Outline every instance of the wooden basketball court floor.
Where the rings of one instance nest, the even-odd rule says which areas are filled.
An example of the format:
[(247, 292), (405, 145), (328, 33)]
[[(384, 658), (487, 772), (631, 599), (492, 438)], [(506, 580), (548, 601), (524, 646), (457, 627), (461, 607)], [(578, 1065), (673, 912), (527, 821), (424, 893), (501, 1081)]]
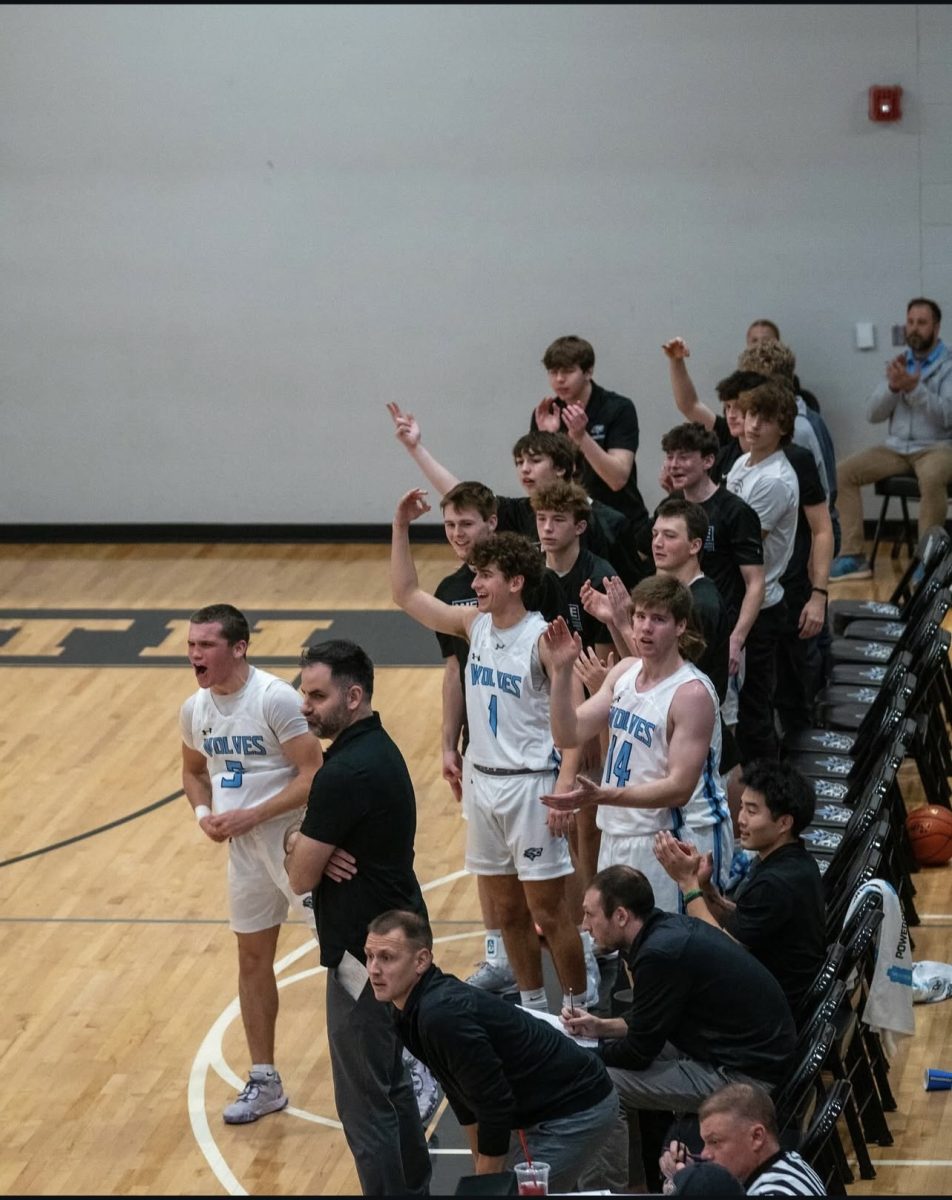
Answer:
[[(225, 1127), (220, 1115), (248, 1067), (237, 1002), (234, 939), (227, 927), (223, 849), (203, 839), (180, 792), (177, 710), (195, 685), (183, 655), (187, 614), (201, 603), (232, 601), (255, 619), (250, 658), (292, 681), (301, 644), (325, 636), (353, 637), (368, 647), (378, 665), (375, 705), (409, 762), (418, 800), (417, 864), (438, 939), (437, 962), (462, 976), (482, 954), (474, 881), (462, 871), (462, 822), (439, 768), (440, 669), (435, 641), (392, 612), (385, 545), (0, 545), (0, 735), (3, 769), (0, 790), (0, 1062), (3, 1070), (0, 1192), (26, 1195), (345, 1194), (357, 1191), (356, 1177), (334, 1111), (323, 1017), (323, 980), (314, 943), (303, 924), (284, 927), (277, 951), (281, 1001), (277, 1061), (292, 1103), (288, 1110), (247, 1127)], [(952, 1188), (951, 1093), (924, 1093), (920, 1082), (925, 1065), (952, 1069), (952, 1002), (917, 1008), (917, 1037), (901, 1049), (892, 1070), (900, 1110), (889, 1117), (896, 1144), (872, 1150), (879, 1178), (850, 1188), (856, 1194), (948, 1194)], [(914, 931), (917, 959), (952, 959), (952, 866), (917, 874), (922, 925)], [(416, 548), (423, 586), (431, 587), (454, 566), (444, 546)], [(872, 591), (888, 596), (898, 567), (883, 554)], [(919, 803), (914, 768), (903, 767), (906, 798)], [(837, 594), (870, 594), (869, 584), (841, 585)]]

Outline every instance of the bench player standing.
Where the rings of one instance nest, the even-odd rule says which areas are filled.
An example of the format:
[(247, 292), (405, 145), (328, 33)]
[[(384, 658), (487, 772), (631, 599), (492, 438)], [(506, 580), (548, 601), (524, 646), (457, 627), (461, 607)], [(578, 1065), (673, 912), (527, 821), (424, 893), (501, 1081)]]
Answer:
[(541, 641), (547, 622), (539, 613), (526, 610), (523, 591), (540, 580), (543, 572), (542, 558), (526, 539), (514, 534), (495, 534), (478, 542), (471, 555), (478, 610), (444, 604), (420, 588), (409, 545), (409, 524), (429, 510), (424, 491), (415, 488), (400, 499), (392, 526), (391, 577), (394, 601), (424, 627), (467, 639), (470, 645), (466, 679), (466, 709), (471, 741), (467, 758), (467, 870), (485, 877), (500, 920), (503, 938), (524, 1006), (546, 1009), (540, 949), (533, 920), (547, 941), (567, 1005), (588, 991), (582, 944), (568, 907), (565, 879), (573, 870), (565, 834), (573, 818), (548, 819), (538, 799), (543, 792), (570, 785), (577, 771), (578, 754), (566, 751), (559, 766), (549, 727), (547, 651)]
[(247, 618), (230, 604), (217, 604), (198, 609), (190, 618), (187, 653), (200, 689), (184, 702), (180, 712), (184, 790), (204, 834), (213, 842), (229, 842), (228, 878), (232, 929), (237, 936), (240, 1008), (252, 1064), (247, 1085), (223, 1114), (226, 1123), (243, 1124), (286, 1107), (288, 1099), (273, 1063), (278, 993), (273, 967), (279, 931), (291, 904), (305, 912), (302, 898), (293, 895), (284, 868), (283, 836), (289, 825), (302, 820), (312, 779), (323, 761), (320, 743), (309, 731), (295, 691), (288, 683), (249, 664), (246, 657), (250, 636)]

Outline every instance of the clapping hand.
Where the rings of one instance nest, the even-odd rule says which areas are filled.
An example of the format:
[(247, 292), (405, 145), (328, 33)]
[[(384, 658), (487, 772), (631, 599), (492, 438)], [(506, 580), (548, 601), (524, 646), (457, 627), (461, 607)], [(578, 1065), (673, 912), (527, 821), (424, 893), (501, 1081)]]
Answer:
[(671, 878), (681, 886), (698, 879), (701, 868), (702, 857), (693, 844), (680, 841), (667, 831), (660, 831), (655, 836), (653, 846), (655, 857)]
[(886, 364), (886, 376), (888, 385), (891, 391), (897, 393), (907, 393), (916, 387), (920, 377), (919, 372), (908, 372), (905, 354), (901, 354)]
[(534, 412), (536, 426), (540, 431), (561, 433), (561, 411), (559, 402), (555, 396), (549, 396), (540, 401)]
[(543, 635), (552, 669), (557, 670), (572, 666), (578, 658), (582, 648), (581, 637), (570, 630), (564, 618), (560, 616), (549, 624)]
[(581, 681), (589, 695), (593, 695), (599, 690), (610, 670), (615, 664), (614, 654), (610, 651), (606, 662), (599, 659), (593, 648), (584, 648), (574, 665), (574, 672)]

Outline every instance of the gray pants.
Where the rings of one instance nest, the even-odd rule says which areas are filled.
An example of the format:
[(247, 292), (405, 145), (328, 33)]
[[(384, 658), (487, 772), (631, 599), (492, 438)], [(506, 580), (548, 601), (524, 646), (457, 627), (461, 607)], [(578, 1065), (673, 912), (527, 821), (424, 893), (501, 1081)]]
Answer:
[(368, 982), (356, 1002), (346, 991), (333, 968), (327, 971), (327, 1029), (337, 1110), (354, 1159), (363, 1195), (427, 1195), (431, 1171), (428, 1149), (413, 1090), (402, 1060), (402, 1045), (395, 1033), (388, 1006), (376, 1001)]
[[(617, 1094), (613, 1092), (591, 1108), (564, 1117), (545, 1120), (523, 1130), (532, 1159), (550, 1164), (549, 1191), (554, 1193), (575, 1191), (580, 1177), (586, 1176), (590, 1190), (608, 1185), (590, 1168), (620, 1118)], [(507, 1166), (526, 1161), (520, 1140), (514, 1133), (507, 1160)]]
[[(669, 1042), (652, 1064), (642, 1070), (608, 1067), (609, 1073), (618, 1091), (622, 1116), (604, 1145), (593, 1168), (615, 1190), (644, 1189), (646, 1183), (638, 1111), (653, 1110), (694, 1113), (709, 1095), (731, 1082), (759, 1082), (742, 1073), (685, 1058)], [(627, 1187), (620, 1189), (617, 1185), (627, 1177)], [(771, 1091), (771, 1085), (760, 1084)]]

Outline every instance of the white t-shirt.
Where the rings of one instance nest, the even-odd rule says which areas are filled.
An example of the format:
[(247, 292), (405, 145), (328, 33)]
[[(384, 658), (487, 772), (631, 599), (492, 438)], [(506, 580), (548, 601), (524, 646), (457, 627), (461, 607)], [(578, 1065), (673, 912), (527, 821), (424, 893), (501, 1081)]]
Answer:
[(742, 455), (728, 473), (725, 485), (728, 490), (742, 499), (756, 511), (760, 519), (764, 538), (765, 594), (762, 608), (769, 608), (781, 601), (784, 595), (780, 580), (793, 553), (799, 506), (799, 485), (797, 477), (782, 449), (778, 450), (756, 465), (751, 465), (749, 453)]
[(214, 813), (254, 807), (280, 792), (298, 773), (284, 754), (280, 744), (308, 732), (308, 726), (300, 710), (300, 698), (288, 682), (252, 666), (249, 677), (240, 691), (227, 695), (215, 695), (209, 687), (200, 689), (186, 700), (180, 711), (181, 736), (185, 745), (206, 755), (212, 783), (212, 808)]

